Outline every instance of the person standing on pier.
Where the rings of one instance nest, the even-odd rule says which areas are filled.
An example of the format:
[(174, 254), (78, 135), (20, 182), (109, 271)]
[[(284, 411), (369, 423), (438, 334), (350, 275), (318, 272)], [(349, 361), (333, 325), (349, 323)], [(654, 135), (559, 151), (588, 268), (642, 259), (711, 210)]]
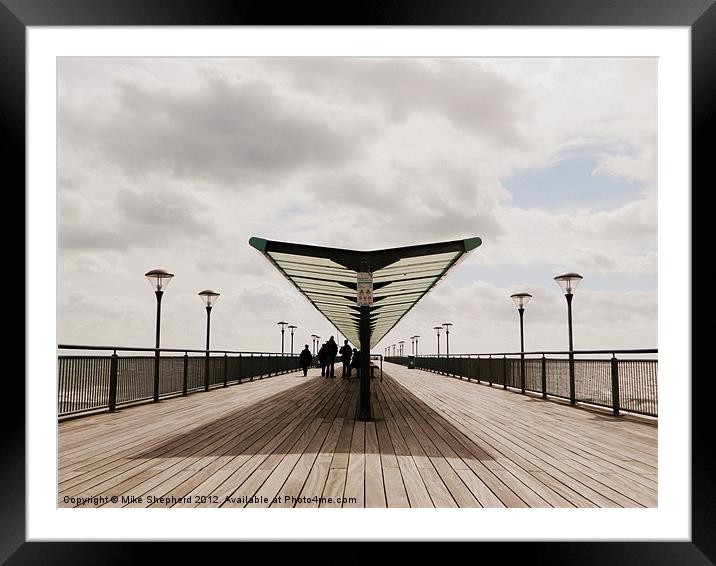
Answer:
[(334, 367), (336, 356), (338, 352), (338, 347), (332, 335), (326, 345), (326, 354), (327, 362), (326, 373), (326, 377), (335, 378)]
[(356, 369), (356, 373), (359, 378), (360, 376), (360, 352), (355, 348), (353, 348), (353, 354), (351, 363), (351, 367)]
[(321, 376), (330, 377), (326, 373), (327, 349), (327, 342), (320, 346), (320, 348), (317, 354), (318, 361), (320, 365), (321, 369)]
[(304, 378), (307, 374), (308, 368), (312, 360), (312, 355), (309, 349), (308, 343), (306, 344), (304, 349), (301, 353), (299, 359), (300, 365), (303, 371)]
[(351, 360), (352, 350), (349, 344), (347, 338), (344, 343), (339, 352), (341, 354), (342, 366), (342, 378), (346, 378), (350, 379), (351, 375), (351, 366), (350, 364)]

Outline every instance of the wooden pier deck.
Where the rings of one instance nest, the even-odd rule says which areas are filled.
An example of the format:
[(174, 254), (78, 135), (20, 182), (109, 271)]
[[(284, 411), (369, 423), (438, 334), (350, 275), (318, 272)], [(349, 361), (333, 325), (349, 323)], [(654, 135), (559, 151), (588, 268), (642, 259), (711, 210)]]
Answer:
[(657, 506), (657, 424), (637, 419), (610, 416), (491, 387), (386, 363), (384, 378), (371, 380), (375, 422), (355, 421), (359, 380), (325, 379), (313, 368), (307, 377), (293, 373), (121, 410), (115, 414), (99, 414), (59, 423), (59, 507), (229, 507), (233, 506), (312, 507), (651, 507)]

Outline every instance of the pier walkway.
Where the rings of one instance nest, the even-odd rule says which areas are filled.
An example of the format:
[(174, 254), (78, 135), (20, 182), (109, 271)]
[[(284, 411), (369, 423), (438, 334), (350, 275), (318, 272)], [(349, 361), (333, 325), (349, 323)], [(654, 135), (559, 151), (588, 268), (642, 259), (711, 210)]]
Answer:
[(655, 507), (657, 503), (657, 424), (644, 419), (617, 417), (431, 373), (386, 363), (383, 378), (370, 380), (374, 422), (358, 421), (359, 380), (324, 379), (315, 368), (304, 378), (301, 371), (124, 409), (115, 414), (105, 413), (59, 422), (59, 507), (75, 507), (80, 498), (98, 498), (88, 506), (123, 507), (229, 507), (233, 506), (312, 507)]

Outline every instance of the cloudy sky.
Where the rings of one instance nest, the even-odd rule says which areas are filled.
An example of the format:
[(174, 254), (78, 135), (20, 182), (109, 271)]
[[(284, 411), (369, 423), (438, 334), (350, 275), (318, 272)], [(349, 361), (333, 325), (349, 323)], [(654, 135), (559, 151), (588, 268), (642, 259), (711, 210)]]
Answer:
[(567, 349), (566, 302), (552, 277), (567, 270), (585, 276), (573, 300), (575, 348), (657, 347), (657, 298), (656, 59), (601, 59), (374, 59), (317, 58), (157, 59), (62, 58), (58, 64), (58, 342), (103, 345), (154, 346), (155, 298), (143, 273), (159, 266), (176, 274), (163, 300), (162, 346), (203, 348), (206, 316), (197, 292), (208, 287), (222, 294), (212, 314), (212, 347), (222, 349), (280, 351), (279, 319), (298, 325), (296, 347), (314, 333), (326, 337), (337, 332), (247, 241), (251, 237), (359, 249), (375, 249), (480, 236), (484, 242), (399, 323), (374, 350), (399, 341), (418, 333), (421, 353), (436, 352), (435, 324), (452, 321), (451, 353), (519, 350), (519, 318), (509, 294), (525, 290), (535, 295), (525, 314), (526, 349)]

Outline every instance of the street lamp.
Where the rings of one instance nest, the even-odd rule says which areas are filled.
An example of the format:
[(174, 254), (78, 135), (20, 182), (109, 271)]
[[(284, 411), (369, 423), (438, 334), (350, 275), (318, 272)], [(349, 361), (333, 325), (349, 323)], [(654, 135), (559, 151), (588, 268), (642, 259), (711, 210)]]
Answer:
[(560, 286), (565, 294), (568, 307), (568, 321), (569, 343), (569, 359), (570, 381), (570, 405), (576, 404), (575, 393), (574, 359), (573, 346), (572, 323), (572, 311), (571, 307), (574, 291), (583, 278), (582, 276), (576, 273), (567, 273), (553, 278)]
[(286, 325), (289, 323), (282, 321), (276, 323), (281, 326), (282, 346), (281, 350), (282, 356), (284, 353), (284, 337)]
[(293, 355), (294, 351), (294, 332), (298, 327), (295, 325), (289, 325), (288, 328), (290, 329), (291, 335), (291, 355)]
[(209, 385), (210, 353), (209, 355), (210, 345), (210, 317), (212, 308), (220, 294), (211, 290), (204, 290), (198, 293), (206, 308), (207, 315), (206, 338), (205, 369), (205, 380), (204, 387), (205, 391), (208, 391)]
[(154, 381), (154, 389), (153, 402), (159, 402), (159, 374), (160, 354), (159, 350), (160, 344), (160, 330), (161, 308), (161, 301), (163, 294), (174, 275), (163, 269), (154, 269), (145, 274), (151, 285), (155, 293), (157, 302), (156, 321), (155, 358)]
[(526, 305), (532, 297), (532, 295), (528, 293), (515, 293), (510, 296), (518, 309), (520, 320), (520, 337), (521, 359), (520, 369), (521, 383), (521, 389), (522, 393), (525, 393), (525, 369), (524, 346), (524, 342), (523, 319), (524, 309)]
[(437, 354), (439, 357), (440, 353), (440, 339), (439, 341), (440, 335), (440, 331), (442, 330), (442, 326), (437, 326), (433, 329), (436, 330), (437, 338)]
[(444, 322), (442, 326), (445, 328), (446, 338), (446, 357), (449, 357), (449, 336), (450, 328), (453, 324), (448, 322)]

